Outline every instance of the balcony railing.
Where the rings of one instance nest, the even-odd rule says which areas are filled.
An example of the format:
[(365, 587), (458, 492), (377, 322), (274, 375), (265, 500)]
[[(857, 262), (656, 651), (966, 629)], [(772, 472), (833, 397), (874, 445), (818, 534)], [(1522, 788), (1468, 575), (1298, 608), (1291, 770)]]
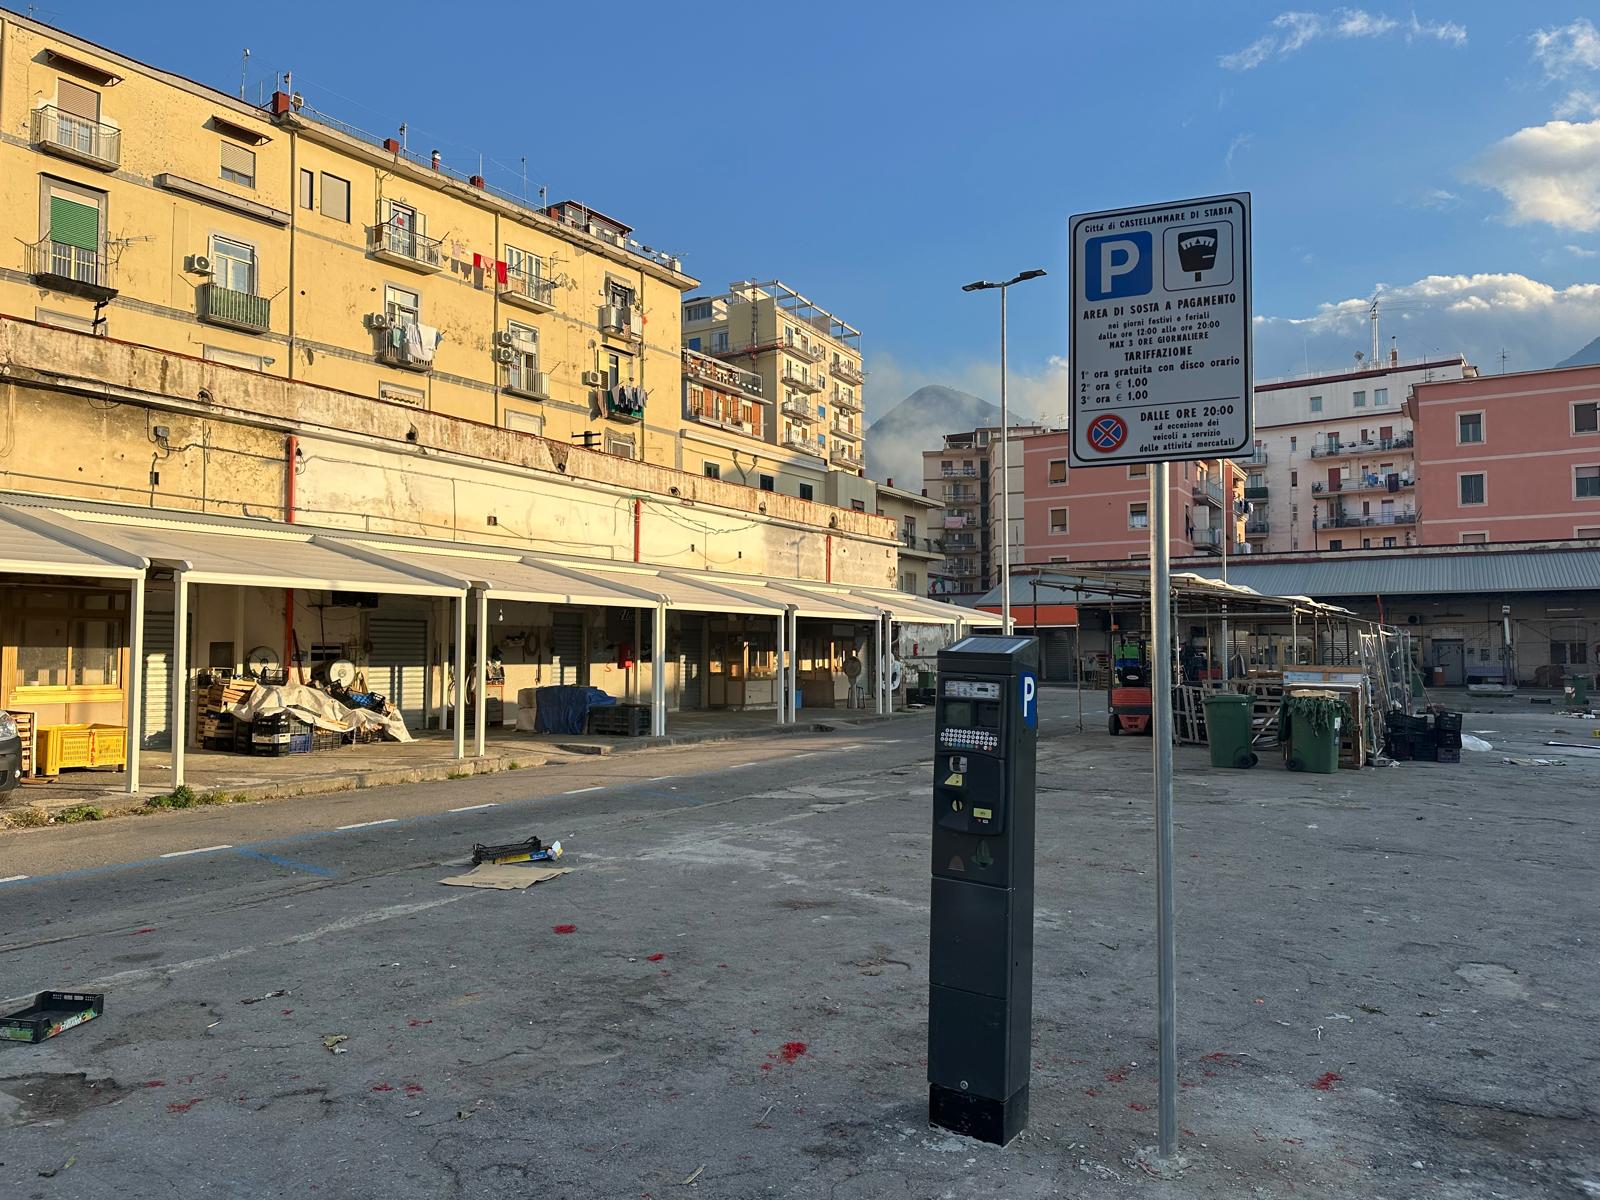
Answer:
[(862, 465), (862, 458), (858, 451), (853, 447), (841, 442), (834, 442), (830, 448), (830, 458), (833, 462), (852, 469), (859, 469)]
[(836, 390), (832, 397), (832, 402), (836, 408), (847, 411), (860, 412), (863, 406), (861, 398), (858, 394), (847, 394), (840, 390)]
[(1213, 550), (1220, 551), (1222, 540), (1220, 530), (1211, 528), (1200, 528), (1194, 530), (1190, 539), (1197, 550)]
[(1381, 526), (1414, 525), (1417, 519), (1415, 511), (1402, 511), (1363, 515), (1339, 513), (1317, 518), (1314, 522), (1315, 528), (1355, 528)]
[(1264, 536), (1270, 534), (1270, 521), (1266, 519), (1253, 519), (1245, 524), (1245, 533), (1247, 537)]
[(507, 269), (505, 282), (499, 285), (499, 296), (509, 303), (537, 312), (550, 312), (555, 307), (553, 297), (554, 281), (522, 269)]
[(1321, 443), (1312, 445), (1311, 454), (1313, 458), (1328, 458), (1343, 457), (1366, 452), (1411, 448), (1414, 444), (1414, 433), (1406, 433), (1389, 438), (1381, 439), (1370, 439), (1358, 442)]
[(205, 283), (200, 286), (197, 293), (197, 315), (203, 322), (253, 332), (267, 332), (270, 328), (271, 299), (226, 288), (214, 283)]
[(1355, 479), (1341, 480), (1340, 485), (1336, 490), (1343, 494), (1368, 492), (1389, 493), (1408, 491), (1416, 488), (1414, 479), (1398, 476), (1391, 487), (1388, 475)]
[(377, 358), (383, 364), (411, 371), (428, 372), (433, 369), (433, 356), (424, 348), (412, 345), (412, 340), (408, 335), (408, 325), (397, 323), (390, 327), (377, 329)]
[(782, 445), (788, 449), (819, 458), (825, 457), (823, 449), (813, 440), (802, 435), (790, 432), (783, 436)]
[(1202, 500), (1220, 507), (1223, 503), (1223, 495), (1220, 483), (1211, 479), (1197, 477), (1193, 482), (1192, 493), (1195, 499)]
[(780, 376), (781, 382), (788, 386), (814, 394), (822, 390), (823, 385), (808, 374), (804, 376), (795, 368), (786, 363)]
[(793, 399), (785, 399), (780, 405), (780, 409), (784, 414), (801, 421), (810, 422), (816, 420), (817, 416), (814, 408), (806, 402)]
[(99, 301), (109, 299), (118, 293), (113, 284), (110, 263), (98, 252), (47, 238), (28, 247), (29, 270), (35, 281), (44, 286)]
[(1268, 452), (1264, 449), (1257, 447), (1249, 457), (1235, 460), (1235, 461), (1245, 465), (1263, 466), (1268, 464), (1269, 459)]
[(854, 364), (845, 360), (840, 360), (832, 365), (832, 373), (837, 379), (859, 387), (864, 381), (864, 372)]
[(754, 397), (763, 397), (763, 382), (760, 375), (740, 369), (713, 357), (686, 348), (683, 352), (684, 371), (692, 378), (716, 387), (734, 389)]
[(862, 440), (862, 432), (860, 428), (847, 422), (836, 419), (830, 423), (830, 430), (835, 434), (858, 442)]
[(942, 469), (942, 474), (945, 478), (960, 477), (974, 477), (978, 475), (978, 471), (976, 467), (947, 467)]
[(963, 502), (974, 501), (978, 498), (972, 491), (964, 488), (947, 486), (944, 490), (943, 499), (947, 502)]
[(1269, 492), (1269, 488), (1264, 485), (1248, 486), (1244, 487), (1244, 499), (1251, 501), (1259, 501), (1268, 499)]
[(440, 271), (443, 265), (442, 241), (424, 236), (407, 226), (391, 221), (367, 227), (368, 251), (376, 258), (415, 270), (430, 273)]
[(941, 539), (924, 536), (920, 537), (916, 535), (902, 532), (901, 543), (905, 549), (920, 553), (935, 554), (942, 554), (945, 548)]
[(761, 427), (758, 422), (748, 422), (740, 419), (719, 415), (707, 406), (691, 406), (690, 415), (697, 422), (725, 430), (759, 438), (762, 434)]
[(955, 560), (946, 562), (946, 573), (952, 576), (965, 578), (978, 575), (978, 568), (976, 563), (969, 561)]
[(114, 170), (120, 165), (120, 131), (115, 127), (62, 111), (54, 106), (45, 106), (32, 111), (32, 140), (40, 150), (103, 170)]
[(813, 363), (821, 363), (826, 357), (826, 353), (821, 347), (797, 342), (785, 341), (782, 345), (784, 351)]

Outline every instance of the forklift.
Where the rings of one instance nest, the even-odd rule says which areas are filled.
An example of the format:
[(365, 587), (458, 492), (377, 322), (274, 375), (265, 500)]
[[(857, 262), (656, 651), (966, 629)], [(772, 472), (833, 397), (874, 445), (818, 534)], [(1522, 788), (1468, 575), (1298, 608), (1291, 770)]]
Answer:
[(1111, 645), (1111, 669), (1108, 675), (1108, 731), (1113, 737), (1125, 732), (1148, 736), (1152, 734), (1153, 708), (1148, 638), (1142, 633), (1124, 634), (1113, 630)]

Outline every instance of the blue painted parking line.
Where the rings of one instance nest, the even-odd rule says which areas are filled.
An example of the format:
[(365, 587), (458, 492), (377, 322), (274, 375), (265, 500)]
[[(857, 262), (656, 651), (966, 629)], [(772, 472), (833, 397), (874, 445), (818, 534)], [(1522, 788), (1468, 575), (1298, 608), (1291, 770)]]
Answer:
[(303, 872), (325, 877), (337, 876), (337, 871), (257, 850), (241, 849), (237, 852), (242, 856), (259, 860), (297, 872)]

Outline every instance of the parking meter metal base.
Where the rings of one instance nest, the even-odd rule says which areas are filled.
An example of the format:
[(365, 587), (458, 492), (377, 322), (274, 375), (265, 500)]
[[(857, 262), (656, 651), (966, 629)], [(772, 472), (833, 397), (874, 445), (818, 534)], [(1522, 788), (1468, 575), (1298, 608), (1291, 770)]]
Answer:
[(1005, 1101), (976, 1096), (932, 1084), (929, 1090), (929, 1111), (931, 1124), (958, 1134), (996, 1145), (1006, 1146), (1027, 1126), (1029, 1111), (1029, 1089), (1025, 1085)]

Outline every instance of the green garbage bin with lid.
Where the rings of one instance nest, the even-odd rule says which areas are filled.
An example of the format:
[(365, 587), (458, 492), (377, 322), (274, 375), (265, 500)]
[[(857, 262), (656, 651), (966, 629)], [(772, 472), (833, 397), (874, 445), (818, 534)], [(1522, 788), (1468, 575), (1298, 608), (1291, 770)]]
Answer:
[(1566, 677), (1564, 691), (1566, 700), (1570, 707), (1587, 708), (1589, 703), (1589, 676), (1580, 674), (1571, 674)]
[(1251, 748), (1253, 737), (1253, 699), (1249, 696), (1233, 693), (1218, 693), (1204, 697), (1207, 736), (1211, 764), (1215, 767), (1244, 769), (1255, 766), (1258, 760)]
[(1280, 737), (1288, 741), (1287, 767), (1292, 771), (1333, 774), (1339, 769), (1339, 749), (1343, 724), (1349, 717), (1349, 710), (1343, 701), (1335, 697), (1311, 695), (1294, 695), (1284, 698), (1280, 718)]

